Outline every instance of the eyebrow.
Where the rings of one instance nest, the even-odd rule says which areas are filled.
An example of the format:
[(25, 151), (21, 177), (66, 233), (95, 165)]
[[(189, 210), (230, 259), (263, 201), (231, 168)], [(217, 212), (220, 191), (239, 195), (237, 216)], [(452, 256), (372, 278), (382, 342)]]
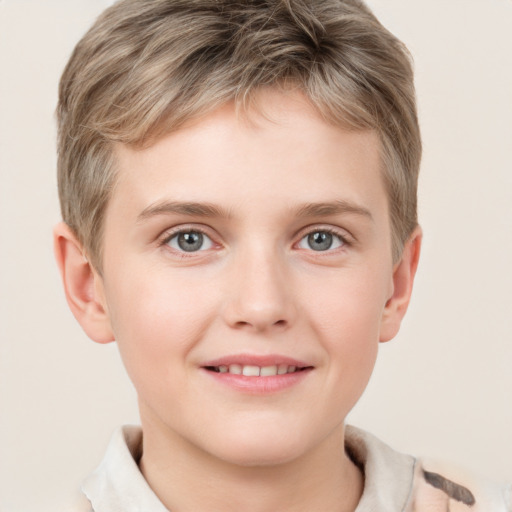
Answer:
[(373, 219), (371, 211), (364, 207), (346, 200), (337, 200), (332, 202), (310, 203), (301, 206), (297, 212), (298, 217), (307, 217), (324, 216), (346, 214), (353, 214), (366, 217), (372, 221)]
[(229, 212), (215, 205), (208, 203), (188, 202), (166, 201), (162, 201), (150, 205), (141, 212), (137, 218), (137, 222), (140, 222), (155, 216), (169, 214), (177, 214), (189, 216), (230, 218)]
[[(231, 216), (230, 212), (216, 205), (209, 203), (166, 201), (165, 200), (150, 205), (143, 210), (137, 217), (137, 223), (152, 217), (160, 215), (173, 214), (201, 217), (230, 218)], [(296, 211), (295, 215), (300, 218), (309, 217), (316, 217), (345, 214), (353, 214), (363, 216), (373, 220), (371, 212), (366, 208), (351, 202), (344, 200), (337, 200), (331, 202), (311, 203), (307, 203), (299, 207)]]

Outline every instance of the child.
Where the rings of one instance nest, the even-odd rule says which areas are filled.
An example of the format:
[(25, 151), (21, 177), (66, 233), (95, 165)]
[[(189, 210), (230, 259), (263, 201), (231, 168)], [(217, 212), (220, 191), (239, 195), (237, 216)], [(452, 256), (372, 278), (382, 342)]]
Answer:
[(101, 465), (84, 483), (83, 511), (303, 511), (512, 511), (507, 490), (395, 452), (369, 434), (345, 425), (344, 420), (363, 392), (375, 363), (378, 343), (395, 337), (408, 305), (420, 250), (421, 234), (416, 215), (416, 189), (421, 150), (410, 61), (404, 46), (383, 28), (360, 0), (123, 0), (107, 10), (77, 46), (61, 79), (59, 106), (59, 189), (64, 222), (55, 228), (55, 249), (70, 307), (87, 334), (98, 343), (116, 342), (138, 394), (142, 429), (125, 428), (116, 433)]

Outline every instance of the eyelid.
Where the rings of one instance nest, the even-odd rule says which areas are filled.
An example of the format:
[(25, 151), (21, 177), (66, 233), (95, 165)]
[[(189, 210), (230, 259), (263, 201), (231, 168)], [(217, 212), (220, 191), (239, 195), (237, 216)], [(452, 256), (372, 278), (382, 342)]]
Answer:
[(315, 224), (304, 227), (300, 230), (295, 237), (301, 240), (306, 236), (313, 233), (318, 232), (326, 232), (337, 236), (341, 239), (347, 244), (351, 244), (355, 242), (353, 235), (347, 230), (343, 228), (327, 224)]
[[(170, 228), (164, 231), (158, 238), (158, 245), (161, 246), (168, 245), (173, 238), (181, 233), (196, 232), (200, 233), (206, 237), (209, 238), (214, 247), (221, 245), (215, 241), (215, 236), (211, 233), (212, 229), (208, 229), (204, 226), (196, 224), (182, 224), (177, 226)], [(182, 252), (171, 248), (170, 249), (176, 252)], [(187, 253), (187, 255), (193, 255), (194, 251), (190, 253)], [(198, 252), (204, 252), (202, 251), (195, 251)]]
[[(218, 237), (212, 234), (212, 229), (204, 225), (191, 223), (193, 224), (182, 224), (167, 229), (158, 237), (157, 242), (159, 246), (163, 246), (169, 243), (172, 238), (179, 234), (194, 231), (199, 232), (210, 239), (214, 247), (219, 247), (223, 245), (216, 241)], [(307, 236), (310, 234), (323, 231), (334, 235), (340, 238), (343, 243), (342, 247), (353, 245), (356, 241), (350, 232), (343, 228), (331, 225), (321, 224), (312, 224), (299, 230), (295, 237), (297, 240), (293, 245), (295, 246)], [(190, 253), (182, 253), (187, 256), (195, 254), (192, 252)], [(198, 252), (205, 252), (203, 251), (195, 251)]]

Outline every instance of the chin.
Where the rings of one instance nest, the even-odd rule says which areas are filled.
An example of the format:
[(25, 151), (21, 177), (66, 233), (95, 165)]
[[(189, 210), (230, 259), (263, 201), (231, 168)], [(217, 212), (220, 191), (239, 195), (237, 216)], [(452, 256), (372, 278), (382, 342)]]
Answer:
[(306, 453), (310, 447), (308, 442), (298, 436), (289, 432), (278, 433), (263, 432), (259, 431), (250, 436), (251, 432), (246, 432), (241, 435), (237, 435), (225, 434), (223, 439), (219, 442), (215, 443), (215, 448), (209, 451), (215, 457), (231, 464), (247, 467), (253, 467), (274, 466), (287, 463), (300, 457)]

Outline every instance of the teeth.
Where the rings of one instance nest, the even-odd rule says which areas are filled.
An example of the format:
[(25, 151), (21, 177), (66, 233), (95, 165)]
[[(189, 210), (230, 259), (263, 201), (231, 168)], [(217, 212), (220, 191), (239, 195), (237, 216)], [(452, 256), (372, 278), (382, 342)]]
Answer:
[(233, 364), (229, 365), (229, 373), (234, 374), (241, 375), (242, 373), (242, 366), (237, 364)]
[(277, 375), (277, 366), (269, 366), (265, 367), (262, 367), (260, 371), (260, 375), (263, 376), (273, 376)]
[(243, 366), (242, 373), (245, 376), (260, 376), (260, 367), (256, 366), (255, 366), (245, 365), (247, 366)]
[(278, 366), (278, 372), (277, 370), (278, 375), (286, 374), (288, 371), (288, 365), (286, 365), (282, 364)]
[(230, 366), (224, 365), (213, 368), (219, 373), (228, 373), (252, 377), (263, 376), (263, 377), (281, 375), (289, 373), (293, 373), (300, 370), (296, 366), (283, 364), (277, 365), (260, 367), (253, 365), (249, 365), (231, 364)]

